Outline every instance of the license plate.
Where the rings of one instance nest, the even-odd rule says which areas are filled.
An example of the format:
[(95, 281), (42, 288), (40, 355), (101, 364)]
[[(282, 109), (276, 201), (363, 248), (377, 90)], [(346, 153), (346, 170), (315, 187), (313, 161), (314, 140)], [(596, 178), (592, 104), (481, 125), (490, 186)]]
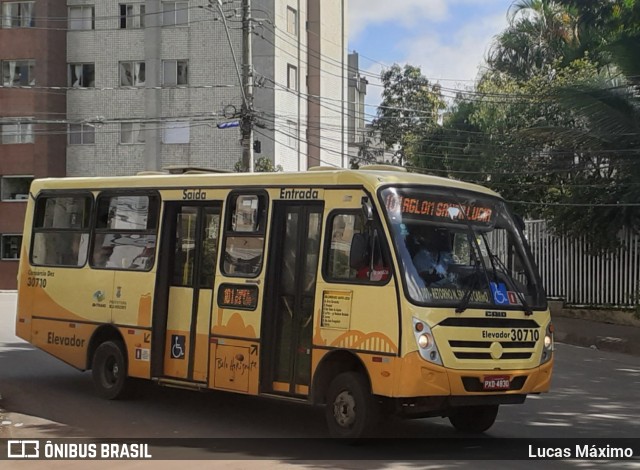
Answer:
[(485, 376), (483, 380), (483, 390), (508, 390), (510, 387), (510, 376)]

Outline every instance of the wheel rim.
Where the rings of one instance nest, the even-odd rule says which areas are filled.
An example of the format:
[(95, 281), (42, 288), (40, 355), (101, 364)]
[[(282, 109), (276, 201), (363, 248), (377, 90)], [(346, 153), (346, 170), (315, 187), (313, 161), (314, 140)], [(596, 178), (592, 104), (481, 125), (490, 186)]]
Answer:
[(347, 428), (352, 426), (356, 419), (356, 406), (354, 397), (347, 391), (342, 391), (336, 398), (333, 405), (334, 417), (337, 424), (342, 427)]
[(106, 362), (105, 367), (105, 377), (107, 385), (113, 385), (118, 381), (120, 370), (119, 372), (119, 367), (117, 362), (114, 357), (109, 357)]

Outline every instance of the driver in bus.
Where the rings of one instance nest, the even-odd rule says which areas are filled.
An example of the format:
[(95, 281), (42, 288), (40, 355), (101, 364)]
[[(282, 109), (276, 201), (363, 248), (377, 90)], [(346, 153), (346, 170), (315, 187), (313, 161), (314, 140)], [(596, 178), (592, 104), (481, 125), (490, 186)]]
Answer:
[(411, 253), (413, 253), (412, 260), (414, 265), (420, 276), (424, 279), (427, 286), (444, 286), (448, 284), (455, 284), (456, 280), (454, 274), (449, 272), (449, 267), (454, 261), (449, 233), (446, 229), (436, 229), (430, 228), (422, 234), (417, 236), (412, 236), (408, 243), (408, 247)]

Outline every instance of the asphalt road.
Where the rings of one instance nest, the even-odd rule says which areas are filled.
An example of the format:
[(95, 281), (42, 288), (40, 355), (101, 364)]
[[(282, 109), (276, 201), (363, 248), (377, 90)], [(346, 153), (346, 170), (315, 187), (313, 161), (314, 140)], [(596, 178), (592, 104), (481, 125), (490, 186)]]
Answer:
[[(149, 383), (141, 384), (139, 396), (129, 401), (103, 401), (93, 393), (90, 372), (82, 373), (15, 337), (14, 332), (15, 296), (0, 293), (0, 408), (20, 419), (6, 420), (0, 426), (0, 437), (171, 438), (279, 438), (325, 437), (327, 433), (321, 409), (300, 404), (219, 392), (202, 393), (157, 387)], [(640, 386), (640, 357), (618, 354), (560, 344), (557, 348), (552, 393), (530, 397), (523, 405), (503, 406), (493, 427), (486, 434), (487, 438), (557, 439), (562, 438), (638, 438), (640, 434), (640, 407), (638, 401)], [(393, 421), (385, 426), (383, 436), (406, 438), (460, 437), (444, 418), (408, 421)], [(274, 456), (267, 448), (240, 457), (266, 459), (272, 462), (300, 457), (296, 444), (291, 444), (291, 452)], [(370, 458), (384, 459), (383, 450), (371, 449)], [(445, 468), (461, 468), (462, 462), (444, 461)], [(601, 468), (606, 465), (583, 462), (580, 468)], [(367, 463), (366, 468), (387, 468), (377, 459), (378, 464)], [(352, 458), (362, 458), (362, 449), (354, 448)], [(229, 455), (235, 459), (237, 448), (232, 448)], [(352, 462), (342, 468), (360, 468)], [(629, 462), (623, 468), (640, 468)], [(405, 468), (395, 458), (395, 468)], [(243, 468), (236, 463), (226, 468)], [(611, 462), (614, 468), (621, 462)]]

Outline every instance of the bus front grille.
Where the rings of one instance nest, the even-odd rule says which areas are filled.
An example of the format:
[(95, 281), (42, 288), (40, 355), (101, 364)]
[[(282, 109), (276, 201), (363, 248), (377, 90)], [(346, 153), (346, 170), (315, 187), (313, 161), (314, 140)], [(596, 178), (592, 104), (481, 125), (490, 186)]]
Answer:
[(539, 328), (538, 323), (534, 320), (518, 319), (484, 318), (478, 317), (460, 318), (452, 317), (446, 319), (439, 324), (439, 326), (448, 327), (462, 327), (485, 328)]
[[(491, 360), (492, 358), (491, 354), (487, 352), (474, 352), (454, 351), (455, 357), (459, 359), (470, 359), (487, 360)], [(532, 355), (532, 352), (515, 352), (511, 353), (503, 353), (499, 359), (530, 359)]]
[[(444, 320), (438, 324), (434, 332), (449, 345), (452, 359), (460, 362), (451, 366), (463, 368), (477, 362), (476, 367), (482, 367), (481, 362), (491, 362), (494, 367), (503, 361), (515, 360), (528, 361), (533, 359), (536, 347), (536, 341), (533, 341), (533, 334), (529, 332), (529, 339), (525, 336), (523, 341), (511, 341), (510, 337), (513, 330), (520, 330), (539, 331), (540, 327), (538, 323), (532, 319), (502, 318), (464, 317), (452, 317)], [(486, 339), (489, 333), (496, 336), (496, 340)], [(461, 339), (465, 337), (470, 339)]]
[[(535, 346), (535, 342), (517, 342), (503, 341), (498, 343), (503, 348), (499, 358), (492, 357), (490, 349), (493, 343), (490, 341), (471, 341), (449, 340), (449, 344), (456, 359), (487, 360), (497, 359), (497, 360), (520, 359), (530, 359), (533, 353)], [(519, 351), (514, 351), (516, 349)]]

